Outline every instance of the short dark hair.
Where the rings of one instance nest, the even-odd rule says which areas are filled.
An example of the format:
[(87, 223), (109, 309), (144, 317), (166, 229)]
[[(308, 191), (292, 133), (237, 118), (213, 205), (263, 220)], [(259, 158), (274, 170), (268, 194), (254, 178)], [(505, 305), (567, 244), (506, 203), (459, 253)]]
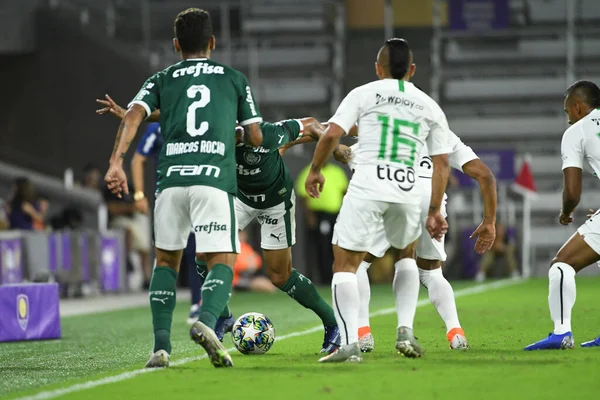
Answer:
[(188, 8), (177, 15), (174, 24), (174, 28), (175, 36), (179, 42), (181, 49), (184, 53), (193, 53), (207, 50), (210, 39), (213, 35), (213, 31), (211, 18), (209, 12), (198, 8)]
[(385, 46), (388, 50), (389, 54), (389, 67), (392, 78), (397, 79), (403, 79), (408, 72), (411, 64), (412, 54), (409, 44), (405, 39), (395, 38), (390, 38), (385, 42)]
[(579, 80), (570, 86), (566, 91), (565, 96), (575, 95), (579, 97), (585, 103), (589, 106), (593, 108), (600, 108), (600, 89), (594, 82), (583, 80)]

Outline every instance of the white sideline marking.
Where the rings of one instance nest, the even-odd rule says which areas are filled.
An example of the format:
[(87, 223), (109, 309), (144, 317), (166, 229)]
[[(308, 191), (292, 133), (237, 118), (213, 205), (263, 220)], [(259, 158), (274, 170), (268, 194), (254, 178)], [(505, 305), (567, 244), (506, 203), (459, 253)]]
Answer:
[[(147, 369), (145, 368), (126, 372), (116, 375), (72, 385), (64, 388), (46, 391), (30, 396), (19, 398), (15, 400), (38, 400), (53, 399), (68, 394), (82, 391), (107, 384), (114, 383), (130, 379), (142, 374), (163, 370), (164, 369)], [(508, 279), (498, 281), (491, 283), (478, 285), (468, 288), (455, 291), (455, 298), (476, 294), (521, 283), (524, 280)], [(278, 337), (275, 341), (280, 341), (321, 331), (324, 328), (320, 325), (306, 330), (295, 332)], [(177, 366), (203, 359), (208, 357), (205, 353), (203, 355), (188, 357), (170, 363), (171, 366)], [(375, 317), (390, 314), (395, 312), (394, 306), (376, 311), (370, 314), (371, 317)], [(421, 307), (430, 303), (428, 299), (422, 299), (417, 302), (417, 307)], [(236, 350), (233, 347), (228, 349), (229, 352)]]

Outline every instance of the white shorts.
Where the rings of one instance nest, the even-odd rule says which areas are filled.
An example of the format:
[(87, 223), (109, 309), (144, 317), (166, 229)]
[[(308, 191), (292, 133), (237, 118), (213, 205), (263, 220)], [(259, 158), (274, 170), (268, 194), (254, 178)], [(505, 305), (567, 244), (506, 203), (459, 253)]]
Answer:
[(238, 227), (234, 204), (234, 196), (219, 189), (209, 186), (190, 186), (188, 187), (171, 187), (157, 193), (154, 213), (155, 235), (155, 244), (157, 248), (165, 250), (180, 250), (186, 247), (190, 231), (194, 232), (196, 241), (196, 253), (239, 253), (240, 246), (238, 232)]
[(403, 249), (418, 239), (421, 232), (420, 211), (418, 205), (393, 203), (355, 198), (346, 194), (334, 228), (332, 243), (346, 250), (370, 252), (374, 242), (374, 236), (383, 224), (386, 241), (396, 248)]
[(600, 255), (600, 208), (593, 216), (585, 221), (578, 229), (578, 233), (582, 236), (584, 240), (596, 253)]
[(295, 194), (293, 190), (289, 201), (285, 201), (275, 206), (265, 209), (256, 209), (247, 205), (238, 199), (236, 199), (235, 208), (240, 230), (245, 229), (247, 225), (255, 219), (257, 219), (261, 226), (261, 248), (267, 250), (279, 250), (288, 248), (294, 245), (296, 241), (295, 230), (296, 230), (295, 211)]
[[(445, 240), (445, 236), (439, 241), (432, 238), (426, 228), (425, 223), (427, 218), (431, 194), (431, 179), (420, 178), (421, 202), (420, 217), (422, 226), (421, 233), (417, 244), (416, 253), (417, 257), (429, 260), (434, 260), (445, 261), (447, 257), (444, 244)], [(383, 257), (386, 252), (390, 247), (390, 245), (386, 238), (385, 229), (380, 221), (379, 226), (374, 235), (372, 245), (368, 252), (378, 258)], [(447, 217), (446, 206), (446, 196), (444, 196), (441, 211), (445, 218)]]

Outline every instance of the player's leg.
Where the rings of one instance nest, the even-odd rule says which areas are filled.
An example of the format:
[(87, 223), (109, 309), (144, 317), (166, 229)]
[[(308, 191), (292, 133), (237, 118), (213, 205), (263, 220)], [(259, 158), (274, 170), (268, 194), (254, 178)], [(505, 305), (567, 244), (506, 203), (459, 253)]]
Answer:
[(377, 226), (377, 230), (373, 238), (371, 248), (362, 261), (359, 266), (356, 273), (359, 291), (359, 346), (362, 352), (371, 352), (374, 348), (374, 339), (370, 329), (369, 312), (369, 306), (371, 293), (370, 290), (370, 284), (368, 274), (368, 270), (372, 262), (377, 258), (383, 257), (390, 246), (387, 240), (385, 230), (383, 226), (383, 221), (380, 221)]
[(575, 274), (588, 266), (600, 260), (600, 218), (594, 215), (579, 228), (560, 249), (552, 261), (549, 273), (549, 294), (548, 299), (551, 317), (554, 323), (554, 330), (548, 337), (526, 347), (525, 350), (559, 349), (574, 348), (574, 342), (571, 330), (571, 312), (576, 300), (576, 293)]
[(232, 359), (217, 337), (214, 331), (217, 320), (227, 305), (231, 294), (233, 275), (233, 268), (240, 246), (238, 234), (238, 227), (234, 204), (234, 196), (218, 189), (206, 186), (193, 186), (187, 188), (189, 207), (189, 217), (196, 236), (196, 253), (205, 253), (207, 261), (208, 271), (202, 290), (202, 301), (199, 320), (193, 324), (190, 330), (190, 335), (194, 341), (205, 348), (212, 364), (216, 367), (228, 367), (233, 366)]
[(195, 245), (195, 237), (193, 233), (191, 233), (188, 238), (188, 242), (183, 254), (182, 265), (186, 265), (188, 270), (189, 283), (190, 287), (191, 301), (190, 311), (187, 320), (187, 324), (190, 325), (199, 319), (201, 296), (201, 287), (205, 277), (198, 273), (198, 268), (196, 260)]
[[(469, 345), (464, 332), (460, 324), (457, 311), (453, 288), (443, 274), (442, 269), (442, 261), (438, 260), (433, 260), (420, 257), (419, 248), (421, 243), (421, 239), (417, 246), (417, 263), (419, 270), (419, 275), (421, 283), (428, 291), (430, 301), (435, 307), (446, 326), (446, 336), (450, 344), (450, 349), (468, 349)], [(427, 238), (431, 241), (433, 239)]]
[(423, 354), (423, 350), (414, 336), (413, 327), (419, 292), (419, 276), (415, 256), (416, 241), (421, 233), (420, 212), (419, 208), (412, 204), (390, 204), (388, 210), (384, 216), (384, 225), (387, 237), (395, 253), (395, 271), (393, 285), (397, 315), (398, 319), (396, 348), (399, 352), (408, 357), (419, 357)]
[(295, 198), (293, 191), (290, 200), (265, 210), (260, 210), (258, 217), (261, 227), (261, 244), (268, 276), (273, 284), (301, 305), (315, 312), (323, 322), (324, 328), (324, 340), (322, 345), (321, 352), (331, 353), (339, 347), (340, 339), (339, 332), (332, 307), (326, 303), (316, 289), (311, 280), (292, 267), (292, 247), (295, 243)]
[(153, 271), (150, 283), (149, 294), (154, 333), (154, 345), (153, 354), (145, 367), (164, 367), (168, 366), (171, 349), (170, 336), (173, 312), (176, 302), (176, 290), (177, 276), (182, 256), (182, 251), (186, 245), (189, 228), (189, 219), (186, 193), (184, 188), (174, 187), (162, 191), (157, 197), (154, 214), (156, 255), (156, 266)]
[(334, 259), (332, 285), (332, 300), (336, 319), (341, 335), (341, 345), (339, 350), (326, 357), (321, 358), (318, 362), (329, 362), (362, 361), (358, 344), (358, 336), (359, 292), (356, 272), (367, 251), (371, 246), (376, 223), (381, 218), (382, 208), (384, 203), (354, 198), (350, 196), (345, 196), (338, 218), (334, 228), (333, 243)]

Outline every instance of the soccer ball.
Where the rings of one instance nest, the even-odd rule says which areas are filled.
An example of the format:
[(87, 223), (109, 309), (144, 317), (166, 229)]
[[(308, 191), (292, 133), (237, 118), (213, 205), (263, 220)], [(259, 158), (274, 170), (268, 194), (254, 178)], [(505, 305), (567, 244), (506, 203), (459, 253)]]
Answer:
[(264, 354), (271, 348), (275, 340), (275, 332), (274, 327), (268, 317), (260, 313), (254, 312), (249, 312), (239, 317), (235, 323), (232, 330), (232, 337), (235, 347), (243, 354)]

